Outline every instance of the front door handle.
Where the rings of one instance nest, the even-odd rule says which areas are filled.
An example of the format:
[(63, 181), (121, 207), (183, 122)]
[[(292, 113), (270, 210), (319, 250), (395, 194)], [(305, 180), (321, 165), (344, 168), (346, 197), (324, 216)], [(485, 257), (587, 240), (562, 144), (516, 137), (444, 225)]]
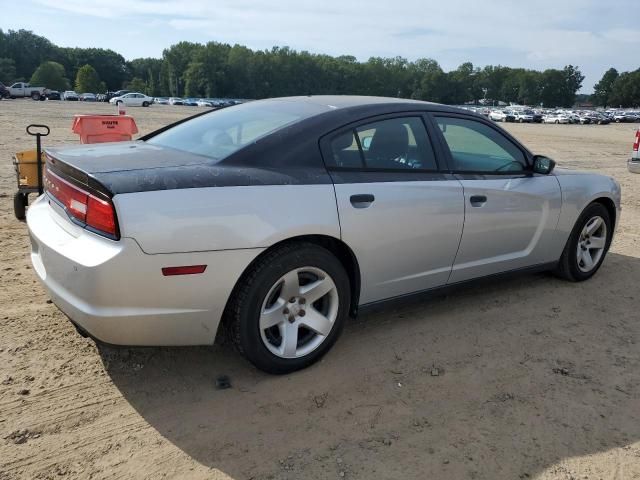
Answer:
[(375, 199), (374, 195), (370, 194), (354, 194), (356, 195), (351, 195), (350, 200), (351, 204), (356, 208), (368, 208)]
[(483, 195), (475, 195), (470, 197), (470, 202), (472, 206), (477, 207), (483, 206), (487, 201), (487, 197)]

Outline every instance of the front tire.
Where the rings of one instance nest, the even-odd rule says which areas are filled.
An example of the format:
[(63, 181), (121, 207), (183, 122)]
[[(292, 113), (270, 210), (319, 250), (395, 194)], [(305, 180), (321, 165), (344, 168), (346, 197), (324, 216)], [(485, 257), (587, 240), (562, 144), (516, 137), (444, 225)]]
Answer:
[(603, 262), (611, 242), (613, 231), (612, 221), (608, 209), (599, 203), (591, 203), (582, 213), (578, 219), (570, 235), (555, 272), (559, 277), (575, 282), (587, 280), (595, 274)]
[(326, 249), (311, 243), (290, 243), (275, 249), (258, 260), (240, 280), (225, 311), (225, 323), (228, 327), (231, 339), (239, 351), (258, 368), (268, 373), (283, 374), (306, 368), (320, 359), (334, 344), (341, 332), (349, 312), (350, 300), (350, 287), (348, 275), (340, 261)]

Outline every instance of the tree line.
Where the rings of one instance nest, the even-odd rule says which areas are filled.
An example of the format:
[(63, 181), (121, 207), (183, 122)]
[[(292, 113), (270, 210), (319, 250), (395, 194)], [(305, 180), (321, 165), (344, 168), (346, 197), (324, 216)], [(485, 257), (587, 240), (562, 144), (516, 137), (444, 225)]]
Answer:
[[(411, 98), (450, 104), (462, 104), (482, 100), (511, 102), (552, 107), (568, 107), (573, 105), (584, 78), (578, 67), (568, 65), (561, 69), (534, 70), (491, 65), (479, 68), (468, 62), (446, 73), (436, 60), (426, 58), (410, 61), (401, 57), (389, 58), (373, 57), (364, 62), (347, 55), (337, 57), (294, 50), (287, 47), (274, 47), (269, 50), (253, 50), (243, 46), (214, 42), (203, 44), (182, 41), (164, 50), (161, 58), (139, 58), (129, 61), (113, 50), (93, 48), (67, 48), (54, 45), (47, 39), (25, 30), (0, 31), (0, 82), (26, 81), (59, 90), (74, 88), (80, 93), (105, 91), (125, 88), (156, 96), (216, 97), (227, 98), (260, 98), (293, 95), (322, 94), (359, 94)], [(604, 104), (615, 99), (626, 106), (639, 104), (640, 72), (619, 74), (611, 84), (596, 92), (592, 99)]]

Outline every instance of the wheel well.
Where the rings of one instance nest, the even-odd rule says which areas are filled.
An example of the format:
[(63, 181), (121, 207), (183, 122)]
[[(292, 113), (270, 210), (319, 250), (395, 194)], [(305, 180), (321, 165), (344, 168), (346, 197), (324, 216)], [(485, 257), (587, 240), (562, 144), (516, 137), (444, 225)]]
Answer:
[(361, 281), (359, 265), (353, 251), (342, 241), (333, 237), (322, 235), (304, 235), (286, 239), (271, 246), (264, 251), (259, 255), (247, 266), (238, 280), (227, 302), (228, 304), (235, 293), (238, 284), (240, 284), (256, 262), (272, 250), (286, 244), (295, 243), (311, 243), (322, 247), (328, 250), (337, 257), (342, 264), (348, 274), (351, 291), (351, 303), (349, 311), (351, 316), (356, 317), (359, 301)]
[(614, 202), (610, 198), (604, 197), (596, 199), (591, 203), (598, 203), (603, 205), (607, 209), (610, 216), (612, 223), (613, 227), (616, 223), (616, 217), (617, 211)]

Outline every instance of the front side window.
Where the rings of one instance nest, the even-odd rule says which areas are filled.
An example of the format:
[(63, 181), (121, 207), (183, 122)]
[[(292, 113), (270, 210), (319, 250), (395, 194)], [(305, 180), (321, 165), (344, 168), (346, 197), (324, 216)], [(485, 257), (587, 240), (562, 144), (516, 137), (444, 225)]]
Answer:
[(389, 170), (438, 170), (434, 152), (421, 117), (404, 117), (384, 120), (363, 125), (335, 137), (331, 143), (332, 160), (333, 166), (344, 168), (359, 168)]
[(436, 117), (436, 121), (450, 150), (453, 163), (452, 170), (460, 172), (501, 173), (508, 172), (522, 172), (526, 167), (526, 161), (524, 153), (514, 144), (496, 130), (478, 121), (453, 117)]

